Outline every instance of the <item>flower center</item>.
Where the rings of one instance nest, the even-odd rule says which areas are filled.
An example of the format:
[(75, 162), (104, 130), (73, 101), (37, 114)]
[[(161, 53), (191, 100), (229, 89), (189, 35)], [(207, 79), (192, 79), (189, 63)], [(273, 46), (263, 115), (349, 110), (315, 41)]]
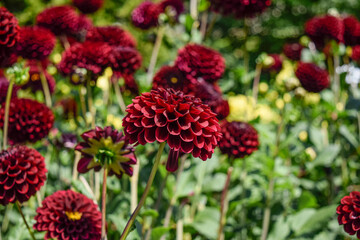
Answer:
[(101, 148), (100, 150), (99, 148), (97, 155), (96, 153), (96, 158), (102, 165), (107, 164), (111, 164), (113, 161), (115, 155), (114, 152), (106, 148)]
[(169, 80), (174, 84), (176, 84), (178, 81), (179, 80), (175, 77), (173, 77)]
[(37, 74), (33, 74), (31, 77), (31, 80), (34, 81), (38, 81), (40, 78), (39, 74), (35, 73)]
[(73, 212), (65, 211), (65, 213), (68, 219), (72, 221), (80, 220), (82, 216), (82, 213), (77, 212)]

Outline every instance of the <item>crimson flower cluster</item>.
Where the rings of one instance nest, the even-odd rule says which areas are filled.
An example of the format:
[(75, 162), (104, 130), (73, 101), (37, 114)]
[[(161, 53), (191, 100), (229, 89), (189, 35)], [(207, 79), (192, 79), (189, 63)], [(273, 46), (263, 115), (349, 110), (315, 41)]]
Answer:
[(344, 41), (345, 45), (351, 46), (360, 45), (360, 23), (356, 17), (352, 16), (348, 16), (343, 19), (344, 27)]
[(360, 224), (359, 226), (360, 220), (360, 192), (354, 191), (352, 192), (351, 192), (349, 196), (346, 196), (341, 199), (341, 204), (337, 207), (336, 211), (338, 215), (338, 222), (340, 225), (344, 225), (344, 231), (351, 235), (356, 235), (357, 238), (360, 239)]
[(273, 61), (271, 62), (273, 63), (268, 66), (265, 66), (264, 69), (266, 71), (273, 72), (277, 73), (281, 71), (283, 63), (282, 57), (278, 54), (269, 54), (269, 57), (271, 57)]
[(62, 191), (58, 191), (44, 199), (41, 206), (36, 210), (37, 214), (35, 217), (36, 222), (33, 227), (36, 231), (42, 231), (46, 232), (44, 239), (56, 239), (60, 240), (75, 239), (99, 240), (101, 237), (101, 213), (98, 209), (98, 206), (90, 199), (84, 195), (70, 190)]
[(126, 110), (128, 113), (123, 120), (123, 124), (125, 135), (131, 144), (135, 143), (143, 145), (157, 141), (161, 143), (166, 141), (170, 148), (169, 157), (167, 163), (167, 171), (176, 171), (178, 167), (178, 157), (180, 153), (190, 153), (195, 157), (199, 157), (203, 160), (210, 158), (221, 137), (220, 128), (218, 121), (215, 116), (216, 116), (207, 105), (203, 104), (200, 99), (185, 95), (182, 92), (171, 89), (164, 89), (160, 89), (145, 93), (133, 99), (133, 103), (128, 106)]
[(104, 0), (72, 0), (73, 4), (83, 13), (86, 14), (90, 14), (95, 12), (101, 8), (104, 3)]
[(14, 48), (19, 38), (19, 27), (18, 22), (14, 15), (5, 8), (0, 6), (0, 68), (6, 67), (10, 67), (14, 63), (16, 62), (16, 55), (14, 52), (15, 48)]
[(291, 60), (296, 61), (300, 61), (301, 57), (301, 53), (303, 49), (303, 46), (301, 44), (297, 43), (288, 43), (283, 46), (283, 52), (285, 56)]
[(329, 78), (328, 72), (327, 71), (322, 69), (316, 65), (312, 63), (306, 63), (300, 62), (295, 73), (300, 82), (304, 89), (305, 89), (310, 92), (314, 92), (317, 93), (328, 87), (330, 83)]
[(272, 1), (270, 0), (250, 0), (252, 1), (246, 0), (210, 0), (211, 6), (210, 4), (210, 9), (215, 12), (219, 13), (225, 16), (232, 16), (236, 18), (241, 19), (250, 17), (254, 17), (257, 14), (261, 13), (265, 10), (270, 6)]

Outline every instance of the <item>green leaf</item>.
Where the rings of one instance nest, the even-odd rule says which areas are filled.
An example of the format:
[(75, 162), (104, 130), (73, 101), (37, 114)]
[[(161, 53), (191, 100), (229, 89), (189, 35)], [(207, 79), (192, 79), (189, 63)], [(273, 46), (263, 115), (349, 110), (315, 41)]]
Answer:
[(282, 240), (286, 239), (290, 232), (290, 228), (289, 223), (285, 221), (285, 217), (284, 216), (280, 216), (276, 222), (274, 227), (272, 231), (269, 235), (268, 240)]
[(356, 149), (359, 145), (359, 144), (356, 138), (349, 130), (346, 125), (342, 125), (339, 130), (340, 134), (342, 134)]
[(226, 181), (227, 175), (223, 173), (218, 173), (213, 176), (206, 176), (204, 181), (203, 184), (203, 191), (206, 192), (217, 192), (222, 191)]
[(145, 210), (140, 214), (143, 216), (152, 216), (153, 218), (157, 218), (159, 215), (158, 211), (151, 209), (147, 209)]
[(202, 211), (197, 214), (192, 225), (199, 233), (203, 235), (208, 239), (216, 239), (217, 235), (218, 226), (220, 217), (220, 213), (219, 209), (215, 208), (206, 208), (206, 209)]
[(313, 215), (316, 211), (315, 209), (304, 209), (294, 215), (289, 217), (289, 221), (291, 225), (292, 230), (295, 232), (299, 232), (300, 230)]
[(316, 149), (320, 151), (321, 150), (324, 148), (323, 139), (323, 135), (320, 128), (317, 128), (313, 126), (311, 126), (310, 129), (309, 134), (310, 132), (310, 136), (309, 136), (312, 143), (315, 145)]
[(318, 205), (317, 200), (316, 198), (311, 192), (304, 190), (301, 195), (298, 201), (299, 203), (299, 209), (310, 208), (319, 206)]
[(157, 240), (161, 238), (165, 233), (169, 232), (172, 228), (170, 227), (166, 227), (160, 226), (162, 227), (157, 227), (153, 229), (152, 230), (151, 235), (151, 239), (153, 240)]
[(328, 166), (332, 164), (332, 163), (339, 153), (341, 148), (340, 149), (340, 145), (335, 144), (331, 144), (322, 150), (316, 159), (312, 162), (308, 164), (309, 168), (314, 167), (319, 165), (324, 166)]

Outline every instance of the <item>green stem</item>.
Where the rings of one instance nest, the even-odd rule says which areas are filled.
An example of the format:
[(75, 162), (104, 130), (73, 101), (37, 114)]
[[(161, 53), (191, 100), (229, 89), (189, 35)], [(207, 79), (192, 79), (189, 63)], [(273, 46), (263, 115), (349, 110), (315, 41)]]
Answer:
[(118, 100), (118, 103), (123, 114), (126, 114), (126, 106), (121, 93), (119, 83), (118, 85), (118, 81), (113, 81), (114, 88), (117, 100)]
[(87, 124), (86, 116), (86, 112), (87, 112), (85, 99), (84, 94), (85, 96), (85, 90), (84, 86), (80, 85), (78, 89), (79, 93), (79, 97), (81, 105), (80, 104), (83, 117), (84, 123), (85, 121), (86, 128), (88, 127)]
[(247, 52), (246, 44), (248, 39), (249, 31), (249, 26), (246, 18), (244, 18), (244, 32), (245, 36), (244, 36), (243, 53), (244, 67), (244, 71), (245, 79), (246, 79), (249, 72), (249, 68), (250, 56), (248, 50)]
[(94, 129), (96, 125), (95, 120), (96, 113), (96, 109), (94, 107), (93, 103), (92, 90), (90, 85), (90, 81), (88, 79), (86, 86), (87, 84), (87, 92), (89, 112), (91, 113), (91, 127)]
[(101, 238), (102, 240), (106, 240), (107, 239), (106, 228), (106, 188), (108, 171), (106, 167), (104, 167), (103, 177), (102, 194), (102, 223), (101, 234)]
[(333, 71), (334, 77), (334, 90), (335, 100), (335, 104), (339, 103), (340, 99), (340, 93), (341, 89), (340, 80), (340, 76), (336, 71), (340, 64), (340, 58), (337, 54), (335, 55), (334, 56), (334, 67)]
[(20, 214), (21, 214), (23, 220), (29, 232), (29, 235), (30, 233), (32, 239), (35, 240), (36, 240), (36, 239), (33, 232), (32, 233), (31, 229), (28, 224), (22, 211), (21, 206), (19, 202), (16, 202), (16, 205), (18, 209)]
[(40, 75), (40, 78), (42, 86), (45, 99), (46, 104), (49, 109), (52, 105), (51, 95), (50, 92), (48, 83), (46, 77), (44, 73), (44, 70), (42, 65), (41, 62), (38, 61), (37, 63)]
[(222, 192), (221, 198), (220, 217), (218, 233), (218, 235), (217, 239), (220, 240), (224, 239), (223, 232), (224, 225), (226, 224), (226, 214), (228, 206), (227, 194), (229, 189), (231, 177), (231, 175), (233, 171), (233, 167), (229, 167), (227, 173), (227, 177), (224, 188)]
[(259, 89), (259, 85), (261, 74), (262, 68), (262, 64), (259, 64), (259, 62), (256, 66), (254, 82), (253, 83), (253, 90), (252, 88), (254, 103), (254, 107), (256, 106), (257, 102)]
[(126, 226), (120, 238), (120, 240), (125, 240), (130, 231), (131, 227), (140, 211), (141, 208), (144, 204), (147, 196), (149, 192), (154, 179), (159, 165), (162, 153), (166, 144), (166, 142), (164, 142), (160, 144), (159, 149), (156, 156), (153, 167), (151, 172), (146, 186), (143, 194), (138, 205), (133, 213)]
[(154, 71), (156, 64), (158, 56), (158, 55), (161, 45), (164, 35), (165, 31), (165, 27), (159, 27), (158, 30), (157, 36), (155, 42), (151, 57), (147, 73), (147, 82), (149, 86), (152, 84), (152, 80), (154, 73)]
[[(246, 207), (244, 203), (245, 202), (242, 202), (242, 207), (240, 216), (242, 228), (241, 231), (241, 238), (242, 240), (246, 240), (247, 239), (246, 216)], [(246, 159), (243, 159), (242, 167), (242, 171), (241, 175), (240, 184), (242, 189), (241, 196), (241, 200), (244, 201), (244, 200), (246, 197), (245, 180), (247, 175), (246, 166)]]
[(4, 120), (3, 137), (3, 149), (4, 151), (7, 147), (8, 128), (9, 124), (9, 115), (11, 99), (12, 92), (15, 81), (11, 78), (9, 81), (9, 84), (6, 97), (5, 109)]

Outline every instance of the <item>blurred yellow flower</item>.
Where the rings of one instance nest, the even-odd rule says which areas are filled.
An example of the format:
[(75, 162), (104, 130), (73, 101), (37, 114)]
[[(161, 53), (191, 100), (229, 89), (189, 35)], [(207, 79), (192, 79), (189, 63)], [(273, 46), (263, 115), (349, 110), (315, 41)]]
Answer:
[(305, 131), (301, 131), (299, 134), (299, 139), (303, 142), (305, 142), (306, 141), (308, 137), (308, 133)]
[(283, 86), (285, 82), (289, 79), (293, 78), (294, 74), (294, 69), (293, 65), (290, 61), (286, 60), (284, 60), (283, 63), (283, 67), (282, 69), (276, 77), (276, 84), (280, 86)]
[(305, 151), (307, 155), (312, 159), (310, 160), (314, 160), (315, 159), (317, 155), (315, 151), (312, 147), (307, 147)]
[(320, 94), (318, 93), (313, 93), (307, 92), (304, 97), (305, 104), (310, 105), (315, 105), (319, 103), (320, 101)]
[(284, 100), (280, 98), (276, 100), (275, 104), (278, 109), (282, 110), (284, 108), (285, 104)]
[(263, 82), (259, 84), (259, 92), (262, 93), (266, 93), (268, 91), (269, 87), (267, 83), (265, 83)]
[(280, 123), (281, 119), (280, 115), (271, 109), (272, 108), (267, 105), (263, 104), (258, 104), (256, 108), (256, 117), (260, 117), (260, 120), (264, 123), (269, 123), (271, 122)]
[(112, 114), (108, 114), (107, 117), (107, 123), (110, 125), (114, 126), (115, 129), (121, 129), (122, 127), (122, 119), (119, 117), (117, 117)]
[(285, 93), (283, 96), (283, 99), (285, 103), (287, 103), (291, 102), (291, 95), (289, 93)]

